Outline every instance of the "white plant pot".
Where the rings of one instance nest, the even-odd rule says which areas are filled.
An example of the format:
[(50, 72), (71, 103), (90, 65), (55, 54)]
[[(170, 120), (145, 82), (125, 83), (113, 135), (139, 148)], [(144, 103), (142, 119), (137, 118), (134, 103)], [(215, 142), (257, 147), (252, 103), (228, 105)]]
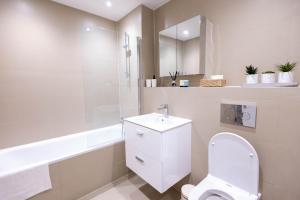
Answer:
[(270, 84), (271, 83), (275, 83), (276, 79), (275, 73), (265, 73), (267, 74), (262, 74), (261, 77), (261, 82), (264, 83)]
[(257, 84), (258, 82), (258, 76), (259, 78), (258, 74), (255, 74), (251, 75), (247, 75), (246, 78), (246, 83), (249, 84)]
[(278, 83), (293, 83), (294, 81), (294, 77), (293, 72), (279, 72), (278, 75)]

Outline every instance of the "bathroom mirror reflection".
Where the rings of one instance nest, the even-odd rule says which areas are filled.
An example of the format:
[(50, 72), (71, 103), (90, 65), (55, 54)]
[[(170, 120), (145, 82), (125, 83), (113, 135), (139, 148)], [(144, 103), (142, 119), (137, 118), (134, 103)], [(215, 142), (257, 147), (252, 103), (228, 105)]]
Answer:
[(160, 77), (165, 77), (170, 75), (168, 74), (178, 71), (180, 75), (184, 75), (205, 74), (206, 69), (205, 69), (207, 60), (206, 57), (207, 43), (206, 39), (209, 32), (207, 30), (207, 19), (202, 16), (197, 16), (176, 25), (168, 28), (164, 30), (159, 33), (159, 51)]

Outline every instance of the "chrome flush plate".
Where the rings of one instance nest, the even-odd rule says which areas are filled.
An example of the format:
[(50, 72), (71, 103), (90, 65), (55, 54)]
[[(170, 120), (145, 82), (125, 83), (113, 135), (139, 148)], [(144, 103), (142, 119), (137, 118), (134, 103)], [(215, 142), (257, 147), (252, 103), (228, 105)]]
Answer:
[(229, 103), (221, 103), (221, 107), (220, 118), (221, 123), (222, 123), (241, 126), (253, 128), (256, 128), (256, 116), (257, 108), (255, 103), (233, 103), (235, 104)]

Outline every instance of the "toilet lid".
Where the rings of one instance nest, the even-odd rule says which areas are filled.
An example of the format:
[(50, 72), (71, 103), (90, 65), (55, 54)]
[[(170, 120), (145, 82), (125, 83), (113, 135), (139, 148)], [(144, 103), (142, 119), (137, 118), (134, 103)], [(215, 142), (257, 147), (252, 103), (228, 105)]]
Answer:
[(229, 183), (231, 185), (235, 186), (244, 190), (252, 194), (258, 194), (259, 168), (259, 163), (257, 154), (255, 150), (250, 143), (243, 138), (235, 134), (231, 133), (221, 133), (216, 135), (210, 140), (209, 147), (209, 174), (210, 174)]

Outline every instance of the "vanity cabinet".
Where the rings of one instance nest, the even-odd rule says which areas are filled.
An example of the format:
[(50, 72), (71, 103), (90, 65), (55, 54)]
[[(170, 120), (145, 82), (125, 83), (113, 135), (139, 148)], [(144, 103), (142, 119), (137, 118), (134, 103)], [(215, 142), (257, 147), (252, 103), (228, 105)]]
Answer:
[(125, 120), (124, 125), (126, 156), (126, 166), (130, 169), (161, 193), (164, 192), (191, 172), (191, 122), (186, 123), (174, 128), (167, 130), (159, 131)]

